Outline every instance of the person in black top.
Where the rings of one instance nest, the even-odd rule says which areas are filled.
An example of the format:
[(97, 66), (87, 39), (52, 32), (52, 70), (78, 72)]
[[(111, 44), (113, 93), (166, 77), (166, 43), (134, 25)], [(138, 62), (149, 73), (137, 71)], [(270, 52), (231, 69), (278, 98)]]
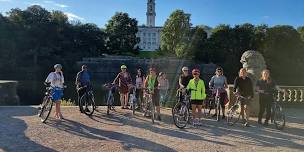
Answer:
[(241, 114), (244, 121), (244, 126), (249, 127), (249, 117), (250, 111), (249, 106), (249, 102), (253, 97), (253, 87), (251, 79), (248, 77), (247, 76), (247, 72), (245, 68), (241, 68), (239, 72), (239, 77), (236, 78), (234, 82), (234, 91), (235, 93), (239, 93), (242, 96), (247, 98), (248, 100), (248, 101), (244, 102), (241, 103)]
[(179, 88), (186, 88), (189, 82), (192, 78), (193, 77), (189, 74), (189, 70), (188, 67), (183, 67), (182, 69), (182, 73), (179, 78)]
[(262, 75), (261, 79), (257, 81), (256, 88), (256, 89), (259, 94), (259, 99), (260, 109), (258, 117), (258, 123), (261, 124), (262, 124), (262, 118), (266, 108), (266, 118), (264, 124), (265, 125), (267, 126), (269, 124), (269, 120), (271, 116), (271, 106), (276, 88), (276, 84), (270, 79), (270, 74), (269, 70), (266, 69), (262, 71)]

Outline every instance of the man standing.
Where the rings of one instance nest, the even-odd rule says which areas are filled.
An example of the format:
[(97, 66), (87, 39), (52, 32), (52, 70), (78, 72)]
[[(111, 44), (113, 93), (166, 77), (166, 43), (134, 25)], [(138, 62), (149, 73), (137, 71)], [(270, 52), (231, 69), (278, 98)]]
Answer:
[(83, 113), (82, 108), (79, 106), (81, 106), (80, 101), (80, 99), (82, 96), (86, 91), (87, 88), (88, 90), (90, 86), (91, 88), (90, 74), (89, 74), (87, 65), (82, 65), (81, 71), (77, 73), (76, 79), (76, 83), (75, 81), (78, 97), (78, 105), (81, 113)]

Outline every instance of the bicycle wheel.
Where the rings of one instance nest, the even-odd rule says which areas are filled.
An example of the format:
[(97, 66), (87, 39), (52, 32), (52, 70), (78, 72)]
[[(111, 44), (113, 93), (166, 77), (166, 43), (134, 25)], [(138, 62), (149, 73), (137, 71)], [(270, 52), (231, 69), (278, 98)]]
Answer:
[(173, 121), (176, 127), (181, 128), (179, 129), (185, 128), (189, 120), (189, 110), (185, 104), (180, 102), (176, 103), (176, 104), (172, 110)]
[(274, 123), (277, 129), (282, 130), (285, 126), (285, 115), (283, 111), (281, 106), (277, 104), (274, 108), (274, 115), (273, 120), (274, 118)]
[(52, 98), (46, 97), (42, 100), (44, 100), (43, 103), (44, 103), (42, 107), (39, 115), (40, 117), (41, 122), (44, 123), (45, 123), (48, 118), (50, 114), (52, 109), (53, 103), (51, 99)]
[(221, 109), (220, 104), (220, 100), (219, 99), (215, 99), (217, 100), (216, 103), (216, 120), (219, 121), (220, 121), (220, 107)]
[(81, 105), (81, 109), (86, 115), (90, 116), (94, 113), (95, 109), (95, 104), (93, 94), (89, 93), (85, 93), (81, 98), (80, 101)]
[(133, 116), (135, 114), (136, 104), (136, 100), (133, 96), (132, 101), (132, 108)]
[(154, 124), (155, 118), (155, 107), (153, 101), (151, 101), (150, 104), (151, 118), (153, 124)]
[(227, 116), (227, 124), (231, 126), (238, 122), (240, 118), (239, 105), (235, 105), (229, 109)]

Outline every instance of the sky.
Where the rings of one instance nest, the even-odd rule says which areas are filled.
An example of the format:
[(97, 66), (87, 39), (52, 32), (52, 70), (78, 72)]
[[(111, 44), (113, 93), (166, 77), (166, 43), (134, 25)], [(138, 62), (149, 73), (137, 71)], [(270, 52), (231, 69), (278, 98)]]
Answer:
[[(156, 0), (156, 26), (163, 26), (170, 14), (177, 9), (182, 9), (187, 13), (191, 14), (191, 23), (194, 25), (206, 25), (212, 27), (214, 27), (220, 24), (228, 24), (232, 26), (237, 24), (250, 23), (255, 25), (266, 24), (270, 26), (279, 25), (291, 25), (295, 27), (304, 26), (304, 0)], [(69, 18), (69, 20), (78, 20), (84, 23), (92, 23), (96, 24), (100, 27), (104, 27), (108, 20), (117, 12), (125, 12), (129, 13), (130, 17), (138, 19), (138, 25), (142, 25), (146, 23), (146, 10), (147, 0), (0, 0), (0, 11), (4, 16), (11, 8), (16, 8), (25, 9), (29, 6), (34, 5), (40, 5), (48, 10), (59, 10), (65, 13)]]

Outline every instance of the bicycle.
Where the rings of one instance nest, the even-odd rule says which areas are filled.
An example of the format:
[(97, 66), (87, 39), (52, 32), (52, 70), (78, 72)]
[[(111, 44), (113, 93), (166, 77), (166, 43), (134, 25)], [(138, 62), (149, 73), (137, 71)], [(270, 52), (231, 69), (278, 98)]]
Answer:
[(94, 98), (93, 89), (91, 87), (85, 86), (78, 89), (85, 89), (85, 93), (81, 96), (80, 101), (80, 110), (86, 114), (86, 115), (91, 116), (94, 112), (96, 108), (95, 100)]
[(227, 124), (231, 126), (232, 126), (238, 122), (241, 116), (241, 106), (242, 102), (245, 102), (249, 99), (245, 97), (244, 97), (237, 93), (233, 94), (236, 96), (236, 100), (233, 105), (229, 108), (227, 115)]
[(190, 96), (186, 89), (178, 89), (178, 97), (177, 102), (173, 108), (172, 109), (173, 123), (174, 121), (175, 126), (181, 129), (186, 127), (186, 126), (190, 121), (191, 114), (190, 109)]
[(280, 130), (284, 129), (286, 121), (285, 123), (285, 114), (282, 107), (278, 101), (274, 100), (272, 103), (271, 112), (271, 122), (275, 124), (275, 127), (279, 130)]
[(220, 114), (222, 109), (220, 101), (221, 101), (221, 96), (219, 95), (225, 91), (223, 88), (219, 88), (215, 89), (214, 88), (210, 88), (210, 89), (213, 93), (215, 96), (214, 95), (215, 108), (215, 112), (216, 120), (219, 121), (220, 121)]
[(135, 110), (137, 105), (136, 92), (136, 87), (135, 86), (131, 86), (132, 90), (132, 92), (130, 94), (129, 100), (129, 104), (131, 107), (133, 114), (134, 115), (135, 114)]
[[(46, 87), (45, 95), (44, 95), (40, 110), (38, 116), (43, 124), (44, 123), (45, 123), (49, 116), (51, 112), (53, 105), (53, 97), (52, 97), (54, 89), (58, 89), (60, 88), (55, 88), (51, 86), (48, 83), (43, 85), (47, 86)], [(66, 86), (63, 87), (66, 88)]]
[(148, 89), (144, 89), (146, 90), (145, 93), (143, 105), (142, 107), (143, 107), (144, 116), (148, 116), (147, 115), (151, 116), (152, 123), (154, 124), (155, 120), (155, 106), (153, 102), (153, 95)]
[(108, 92), (109, 93), (105, 94), (105, 98), (107, 103), (106, 102), (107, 106), (107, 115), (109, 115), (110, 110), (115, 111), (115, 107), (113, 106), (114, 100), (114, 94), (116, 90), (117, 86), (117, 85), (111, 83), (108, 83), (103, 85), (108, 91)]

